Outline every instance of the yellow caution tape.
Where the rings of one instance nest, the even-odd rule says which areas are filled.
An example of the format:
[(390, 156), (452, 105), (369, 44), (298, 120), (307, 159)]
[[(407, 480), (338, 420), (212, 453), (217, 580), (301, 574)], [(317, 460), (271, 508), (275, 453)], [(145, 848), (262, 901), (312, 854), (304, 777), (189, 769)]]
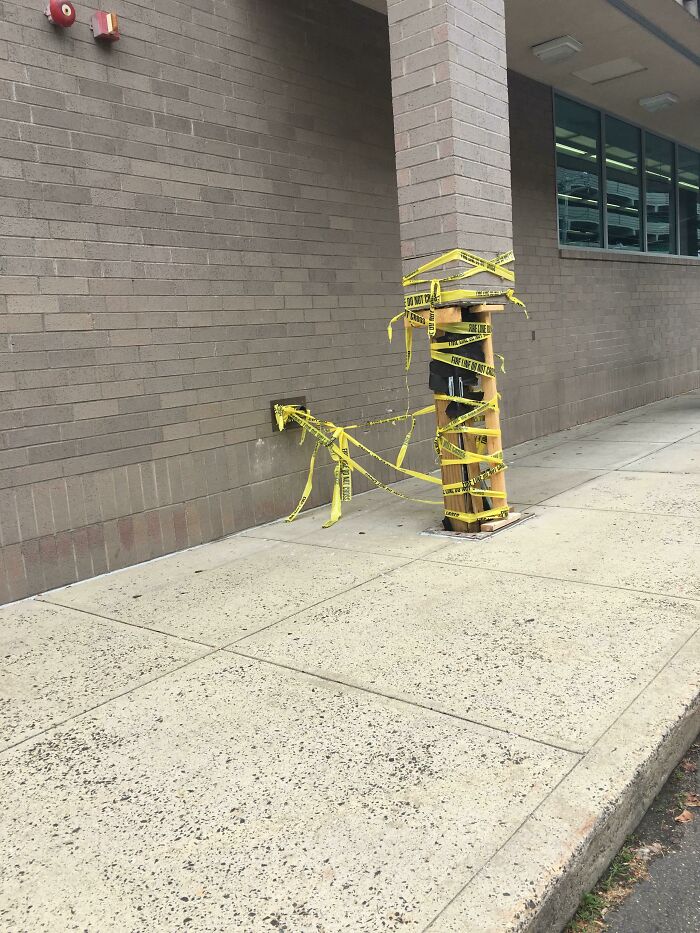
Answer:
[[(353, 445), (377, 461), (405, 475), (441, 486), (444, 495), (454, 495), (464, 492), (490, 498), (506, 498), (504, 493), (487, 489), (477, 491), (485, 479), (506, 468), (500, 453), (495, 455), (465, 451), (448, 441), (442, 434), (450, 432), (453, 424), (460, 430), (456, 422), (464, 422), (465, 414), (438, 431), (439, 446), (451, 453), (456, 459), (452, 462), (464, 465), (471, 463), (488, 463), (494, 465), (465, 484), (457, 484), (468, 487), (463, 489), (443, 484), (441, 478), (402, 466), (402, 462), (407, 444), (406, 440), (396, 461), (392, 462), (382, 457), (347, 432), (352, 429), (410, 419), (413, 425), (417, 417), (435, 410), (434, 406), (428, 406), (415, 412), (350, 426), (344, 428), (316, 418), (307, 410), (292, 406), (277, 406), (275, 412), (278, 427), (282, 430), (289, 419), (294, 421), (317, 440), (310, 461), (306, 484), (299, 502), (286, 521), (293, 522), (308, 500), (313, 488), (313, 478), (318, 451), (323, 446), (327, 448), (334, 465), (334, 485), (331, 503), (331, 515), (324, 528), (332, 526), (341, 518), (342, 502), (350, 501), (352, 494), (351, 473), (356, 470), (376, 486), (404, 500), (435, 505), (442, 504), (442, 500), (430, 500), (405, 495), (379, 479), (355, 460), (349, 453), (349, 445)], [(469, 523), (508, 515), (508, 507), (474, 512), (444, 512), (447, 516)], [(480, 436), (495, 436), (498, 432), (477, 429)], [(465, 404), (474, 404), (469, 400), (456, 397), (452, 400)], [(479, 404), (479, 409), (485, 409), (491, 406)]]
[(435, 350), (431, 350), (431, 358), (437, 360), (441, 361), (456, 367), (466, 369), (482, 376), (491, 377), (495, 377), (495, 368), (485, 363), (462, 356), (444, 353)]
[(443, 291), (439, 289), (434, 291), (426, 292), (418, 292), (404, 297), (404, 311), (414, 311), (426, 309), (430, 309), (434, 312), (435, 307), (446, 307), (477, 299), (490, 299), (498, 297), (505, 298), (512, 303), (526, 311), (526, 306), (515, 294), (514, 289), (507, 288), (503, 289), (484, 289), (470, 290), (462, 289)]
[[(482, 272), (488, 273), (508, 282), (514, 283), (515, 275), (513, 269), (505, 268), (516, 259), (512, 250), (502, 253), (490, 261), (464, 250), (453, 249), (430, 261), (402, 278), (405, 290), (420, 285), (429, 285), (429, 290), (421, 290), (406, 295), (404, 301), (404, 314), (430, 308), (433, 315), (435, 307), (444, 307), (478, 299), (503, 297), (523, 310), (527, 316), (526, 305), (516, 296), (512, 287), (468, 289), (443, 289), (444, 284), (464, 280)], [(440, 277), (422, 278), (425, 274), (453, 262), (460, 262), (470, 267), (462, 271)]]
[[(294, 406), (275, 406), (277, 425), (281, 431), (290, 420), (302, 428), (301, 444), (309, 434), (315, 441), (305, 486), (298, 504), (286, 520), (292, 522), (306, 504), (312, 492), (314, 471), (319, 451), (325, 447), (334, 466), (334, 482), (330, 517), (323, 527), (330, 527), (341, 518), (342, 503), (351, 501), (353, 491), (352, 474), (356, 471), (376, 486), (404, 500), (438, 505), (443, 502), (407, 496), (380, 480), (350, 453), (351, 447), (402, 475), (417, 478), (440, 486), (444, 497), (467, 495), (488, 500), (503, 500), (503, 505), (472, 512), (444, 509), (445, 517), (468, 523), (507, 517), (509, 510), (504, 491), (491, 489), (488, 481), (507, 468), (500, 449), (487, 452), (488, 438), (500, 438), (500, 430), (487, 428), (481, 423), (489, 411), (498, 412), (498, 396), (483, 401), (438, 394), (435, 400), (457, 402), (468, 410), (435, 431), (435, 448), (443, 466), (479, 465), (478, 474), (460, 482), (443, 483), (441, 478), (406, 467), (404, 463), (418, 417), (435, 411), (435, 404), (415, 411), (345, 426), (315, 418), (308, 410)], [(464, 250), (454, 249), (422, 265), (403, 279), (404, 289), (416, 289), (405, 296), (403, 310), (390, 320), (387, 329), (390, 342), (396, 321), (404, 320), (406, 371), (410, 369), (414, 327), (426, 327), (430, 342), (431, 358), (485, 377), (495, 378), (495, 367), (451, 351), (488, 339), (492, 332), (490, 324), (475, 322), (440, 323), (439, 330), (455, 336), (433, 340), (437, 331), (436, 308), (495, 298), (505, 298), (528, 314), (526, 307), (513, 291), (514, 271), (508, 267), (514, 260), (512, 249), (488, 260)], [(358, 430), (408, 421), (408, 431), (393, 463), (373, 451), (349, 432)], [(482, 273), (492, 274), (507, 284), (494, 288), (453, 288), (452, 284)], [(468, 268), (438, 276), (430, 273), (453, 262), (463, 263)], [(464, 449), (455, 442), (461, 436), (472, 437), (475, 450)]]
[[(393, 325), (403, 317), (405, 321), (406, 371), (410, 369), (412, 357), (413, 327), (426, 327), (430, 339), (436, 334), (436, 308), (454, 306), (466, 302), (490, 299), (497, 297), (505, 298), (527, 313), (526, 305), (518, 298), (510, 285), (500, 288), (462, 289), (444, 289), (443, 285), (472, 277), (481, 272), (491, 274), (510, 283), (514, 283), (515, 275), (507, 266), (514, 261), (514, 252), (510, 250), (488, 260), (464, 250), (454, 249), (443, 254), (403, 277), (403, 285), (406, 290), (421, 285), (429, 285), (429, 291), (423, 290), (407, 294), (404, 300), (404, 311), (391, 318), (387, 327), (390, 343), (393, 336)], [(442, 323), (439, 329), (451, 333), (468, 335), (462, 343), (455, 340), (432, 344), (431, 353), (432, 358), (489, 377), (495, 376), (494, 367), (457, 355), (441, 355), (445, 349), (454, 349), (485, 338), (491, 333), (490, 325), (468, 322)], [(424, 275), (453, 262), (462, 262), (469, 268), (437, 278), (423, 278)], [(428, 310), (427, 318), (418, 312)]]

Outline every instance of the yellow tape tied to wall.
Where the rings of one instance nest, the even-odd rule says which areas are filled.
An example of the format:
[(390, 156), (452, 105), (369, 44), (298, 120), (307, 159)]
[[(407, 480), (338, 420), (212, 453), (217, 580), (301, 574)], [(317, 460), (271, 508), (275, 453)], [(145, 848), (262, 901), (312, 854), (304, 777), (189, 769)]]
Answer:
[[(479, 424), (488, 410), (498, 411), (498, 397), (479, 402), (458, 396), (436, 395), (436, 399), (454, 402), (467, 407), (468, 411), (436, 430), (435, 448), (444, 465), (480, 464), (480, 474), (460, 483), (443, 484), (442, 479), (431, 474), (404, 467), (404, 460), (419, 417), (435, 413), (435, 404), (400, 415), (344, 426), (316, 418), (306, 409), (291, 405), (275, 405), (278, 429), (282, 431), (290, 420), (302, 428), (301, 445), (309, 434), (315, 441), (305, 486), (298, 504), (286, 520), (294, 521), (311, 496), (316, 459), (322, 447), (326, 449), (334, 466), (334, 480), (330, 518), (322, 527), (330, 527), (341, 518), (342, 504), (352, 499), (352, 473), (358, 472), (378, 488), (407, 501), (439, 505), (444, 502), (405, 495), (382, 481), (355, 458), (362, 455), (370, 457), (400, 474), (440, 486), (443, 496), (463, 494), (492, 500), (505, 499), (505, 493), (488, 487), (489, 479), (507, 468), (500, 450), (487, 454), (486, 437), (500, 437), (500, 431), (487, 429)], [(514, 271), (505, 267), (514, 261), (513, 251), (507, 251), (488, 261), (464, 250), (454, 249), (423, 265), (402, 279), (405, 290), (428, 284), (429, 288), (405, 295), (404, 310), (389, 321), (388, 334), (392, 340), (392, 324), (405, 317), (406, 370), (410, 369), (413, 327), (426, 327), (430, 338), (436, 334), (435, 309), (497, 297), (506, 298), (527, 313), (524, 303), (516, 297), (512, 286), (493, 289), (443, 288), (484, 271), (510, 283), (514, 283)], [(464, 346), (484, 340), (492, 334), (490, 325), (477, 322), (440, 323), (440, 330), (455, 335), (447, 340), (431, 341), (431, 358), (489, 377), (496, 375), (494, 367), (451, 352)], [(384, 459), (352, 435), (352, 431), (401, 422), (411, 422), (395, 461)], [(458, 512), (445, 509), (444, 516), (467, 523), (507, 517), (510, 508), (505, 505), (476, 512)], [(426, 274), (454, 261), (468, 265), (466, 270), (436, 278), (423, 278)], [(455, 434), (472, 435), (476, 441), (476, 452), (465, 450), (446, 438)], [(351, 455), (351, 447), (356, 448), (358, 454)], [(427, 318), (418, 312), (427, 310)]]

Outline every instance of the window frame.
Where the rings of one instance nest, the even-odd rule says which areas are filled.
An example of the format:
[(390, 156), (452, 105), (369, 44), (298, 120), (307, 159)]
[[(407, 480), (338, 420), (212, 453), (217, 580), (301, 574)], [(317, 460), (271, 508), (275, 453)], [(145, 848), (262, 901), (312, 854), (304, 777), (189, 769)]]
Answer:
[[(696, 153), (700, 159), (700, 150), (622, 117), (615, 113), (592, 105), (588, 102), (552, 87), (551, 92), (552, 136), (552, 150), (554, 161), (554, 195), (556, 230), (558, 248), (563, 251), (584, 251), (592, 254), (604, 252), (607, 257), (621, 257), (628, 259), (647, 257), (662, 262), (669, 259), (700, 262), (700, 257), (681, 253), (678, 171), (679, 163), (678, 147)], [(556, 98), (584, 106), (598, 115), (601, 158), (599, 178), (602, 204), (607, 205), (606, 126), (606, 117), (613, 118), (639, 131), (641, 143), (640, 156), (640, 217), (641, 249), (624, 250), (609, 247), (607, 211), (603, 210), (602, 246), (598, 245), (589, 246), (582, 244), (574, 245), (562, 243), (560, 239), (557, 180), (556, 119)], [(647, 133), (672, 145), (673, 163), (673, 184), (674, 222), (673, 227), (675, 250), (670, 252), (648, 251), (647, 246), (647, 194), (646, 171), (646, 143)]]
[(564, 101), (570, 101), (591, 111), (597, 117), (597, 138), (596, 142), (597, 164), (599, 168), (598, 183), (598, 222), (600, 229), (600, 242), (589, 246), (568, 244), (567, 248), (574, 249), (600, 250), (605, 248), (606, 236), (605, 209), (603, 181), (605, 181), (604, 160), (605, 142), (603, 132), (604, 128), (600, 113), (596, 108), (592, 108), (583, 102), (554, 92), (552, 96), (553, 116), (554, 188), (557, 231), (557, 240), (561, 247), (559, 223), (559, 195), (557, 175), (557, 167), (556, 104), (557, 96)]
[[(642, 130), (642, 145), (644, 197), (644, 228), (646, 253), (663, 257), (673, 256), (692, 259), (692, 256), (685, 256), (680, 251), (679, 183), (678, 166), (678, 143), (661, 134), (648, 130)], [(647, 136), (651, 136), (671, 145), (671, 190), (669, 198), (669, 208), (673, 207), (673, 225), (669, 222), (669, 234), (673, 236), (675, 247), (674, 252), (661, 252), (648, 249), (648, 232), (647, 225), (649, 220), (647, 199)]]
[[(623, 120), (613, 115), (600, 112), (603, 148), (601, 170), (601, 183), (604, 208), (604, 248), (616, 253), (623, 253), (638, 254), (643, 252), (646, 245), (646, 199), (645, 176), (646, 172), (644, 134), (644, 130), (640, 127)], [(636, 133), (638, 148), (636, 153), (637, 163), (637, 187), (639, 194), (638, 222), (639, 228), (638, 236), (639, 248), (618, 248), (610, 247), (609, 242), (610, 210), (609, 195), (614, 193), (608, 191), (608, 174), (607, 170), (608, 158), (608, 117), (624, 127), (628, 127)], [(616, 160), (610, 159), (612, 165)], [(605, 167), (604, 172), (602, 167), (603, 163)]]
[[(680, 156), (680, 150), (682, 149), (695, 155), (697, 160), (699, 179), (700, 177), (700, 152), (692, 147), (681, 143), (676, 144), (675, 154), (677, 178), (676, 191), (676, 200), (678, 248), (680, 251), (681, 231), (680, 200), (680, 183), (679, 178)], [(698, 225), (698, 229), (696, 236), (700, 241), (700, 221), (697, 221)], [(694, 258), (685, 254), (677, 253), (683, 258)], [(696, 201), (700, 201), (700, 190), (696, 196)], [(696, 202), (696, 211), (698, 211), (698, 207)], [(700, 260), (700, 254), (697, 258)]]

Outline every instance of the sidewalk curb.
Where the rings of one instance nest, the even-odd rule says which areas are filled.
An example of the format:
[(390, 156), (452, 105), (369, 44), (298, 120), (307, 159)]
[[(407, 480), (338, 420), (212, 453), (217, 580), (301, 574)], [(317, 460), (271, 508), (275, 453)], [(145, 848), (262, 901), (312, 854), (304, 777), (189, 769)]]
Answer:
[(580, 897), (594, 885), (700, 731), (700, 632), (695, 632), (610, 729), (591, 748), (546, 799), (427, 929), (432, 933), (556, 933), (564, 927), (577, 908)]

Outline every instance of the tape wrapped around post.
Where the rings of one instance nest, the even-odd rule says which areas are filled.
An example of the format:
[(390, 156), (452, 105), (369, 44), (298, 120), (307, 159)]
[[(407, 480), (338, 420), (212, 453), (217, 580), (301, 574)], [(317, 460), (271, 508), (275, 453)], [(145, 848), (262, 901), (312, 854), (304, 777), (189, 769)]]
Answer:
[[(334, 468), (334, 481), (330, 518), (322, 527), (330, 527), (341, 518), (342, 503), (351, 501), (353, 492), (352, 473), (357, 472), (375, 486), (403, 500), (443, 506), (443, 500), (422, 499), (404, 494), (379, 479), (354, 458), (365, 455), (402, 475), (440, 486), (443, 496), (465, 494), (491, 500), (504, 499), (504, 506), (473, 512), (443, 511), (446, 517), (467, 523), (506, 518), (509, 513), (505, 492), (489, 488), (489, 479), (507, 469), (499, 443), (497, 452), (487, 453), (487, 438), (500, 437), (500, 430), (489, 430), (478, 424), (488, 411), (498, 411), (499, 396), (482, 401), (439, 393), (434, 399), (453, 403), (467, 410), (436, 430), (434, 442), (437, 455), (449, 455), (442, 460), (443, 465), (479, 465), (479, 473), (463, 482), (444, 484), (440, 477), (405, 467), (404, 463), (418, 417), (436, 412), (434, 404), (413, 412), (345, 426), (315, 418), (309, 410), (291, 405), (275, 405), (276, 426), (282, 431), (290, 420), (302, 427), (301, 444), (309, 435), (314, 441), (306, 483), (298, 504), (286, 520), (294, 521), (312, 493), (315, 466), (321, 447), (327, 450)], [(492, 298), (504, 298), (528, 314), (525, 305), (514, 293), (515, 274), (509, 266), (515, 259), (512, 249), (488, 260), (462, 249), (454, 249), (424, 264), (403, 278), (403, 288), (409, 291), (404, 300), (404, 310), (391, 319), (386, 330), (391, 342), (394, 323), (404, 319), (406, 370), (410, 369), (414, 327), (425, 327), (429, 335), (432, 359), (486, 377), (495, 377), (495, 367), (455, 351), (491, 337), (491, 325), (475, 321), (440, 323), (439, 329), (452, 336), (436, 341), (436, 308), (477, 303)], [(395, 461), (387, 460), (358, 440), (351, 431), (409, 421), (409, 427)], [(483, 272), (493, 275), (508, 284), (503, 287), (466, 289), (451, 285)], [(476, 451), (464, 450), (447, 438), (455, 434), (472, 435)], [(454, 262), (465, 264), (466, 269), (438, 277), (429, 273)], [(358, 451), (353, 457), (351, 447)]]
[[(451, 444), (444, 435), (451, 433), (473, 433), (480, 437), (489, 434), (485, 429), (464, 426), (470, 414), (462, 415), (438, 430), (436, 440), (440, 448), (448, 452), (458, 463), (488, 463), (489, 467), (468, 483), (465, 490), (444, 486), (439, 477), (402, 466), (417, 418), (435, 411), (435, 406), (431, 405), (414, 412), (382, 419), (377, 419), (344, 427), (316, 418), (307, 410), (295, 406), (278, 406), (274, 408), (278, 425), (282, 431), (289, 420), (294, 421), (316, 440), (311, 457), (306, 484), (299, 502), (286, 521), (294, 521), (309, 499), (313, 486), (313, 478), (317, 456), (322, 446), (326, 448), (334, 465), (334, 486), (331, 504), (331, 517), (322, 527), (329, 528), (341, 518), (343, 502), (351, 501), (352, 494), (351, 472), (357, 471), (377, 487), (404, 500), (442, 506), (442, 500), (431, 500), (405, 495), (382, 481), (359, 463), (349, 452), (351, 445), (380, 463), (407, 477), (417, 478), (441, 487), (442, 492), (476, 491), (484, 480), (506, 468), (500, 454), (496, 456), (464, 451)], [(353, 436), (350, 431), (409, 420), (411, 425), (395, 461), (386, 460)], [(496, 508), (473, 513), (453, 513), (449, 516), (470, 522), (505, 517), (509, 510)], [(489, 408), (497, 408), (497, 399), (482, 404), (456, 397), (444, 397), (457, 402), (473, 406), (476, 414), (471, 414), (471, 418), (477, 417)], [(484, 489), (484, 497), (498, 498), (500, 494)]]

